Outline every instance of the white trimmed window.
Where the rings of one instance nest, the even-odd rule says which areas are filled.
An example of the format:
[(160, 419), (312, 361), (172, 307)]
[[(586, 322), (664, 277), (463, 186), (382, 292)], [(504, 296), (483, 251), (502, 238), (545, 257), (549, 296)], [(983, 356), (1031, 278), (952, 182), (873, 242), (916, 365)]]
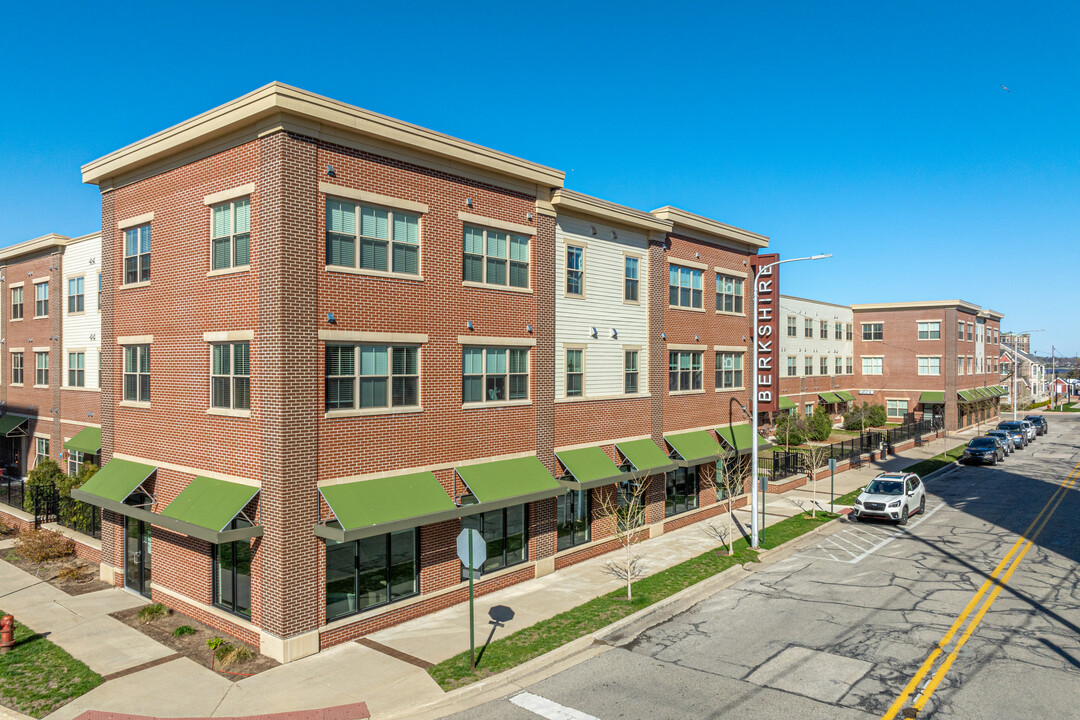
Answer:
[(795, 316), (787, 316), (787, 337), (797, 337), (797, 322)]
[(41, 386), (45, 386), (49, 385), (49, 352), (35, 352), (35, 385)]
[(123, 388), (123, 397), (125, 401), (136, 402), (150, 402), (150, 345), (129, 345), (124, 347)]
[(845, 327), (845, 336), (847, 341), (853, 341), (853, 323), (847, 323)]
[(72, 450), (68, 452), (68, 460), (67, 465), (68, 475), (72, 477), (76, 477), (85, 459), (85, 454), (80, 451)]
[(883, 340), (883, 323), (862, 323), (862, 339), (865, 341), (878, 341)]
[(639, 302), (639, 258), (633, 257), (624, 257), (624, 301), (629, 302)]
[(918, 367), (918, 375), (924, 375), (935, 376), (940, 375), (940, 367), (941, 361), (940, 357), (917, 357)]
[(743, 279), (729, 275), (717, 274), (716, 279), (716, 310), (721, 312), (739, 314), (743, 313), (744, 300)]
[(821, 320), (820, 323), (819, 334), (819, 338), (822, 339), (827, 340), (829, 336), (829, 324), (827, 320)]
[(628, 350), (624, 352), (624, 394), (637, 394), (639, 391), (639, 358), (640, 352), (637, 350)]
[(44, 317), (49, 315), (49, 282), (41, 282), (35, 284), (35, 317)]
[(131, 284), (141, 282), (148, 282), (150, 278), (151, 240), (151, 226), (147, 224), (125, 230), (124, 257), (124, 284)]
[(836, 356), (834, 365), (835, 369), (835, 375), (841, 375), (843, 372), (843, 363), (842, 358)]
[(472, 226), (465, 225), (463, 229), (463, 281), (493, 285), (525, 288), (529, 288), (529, 251), (528, 238), (520, 235)]
[(852, 375), (854, 373), (853, 366), (853, 358), (848, 356), (845, 360), (846, 368), (846, 374)]
[(678, 266), (673, 264), (669, 266), (669, 305), (676, 307), (698, 309), (703, 309), (702, 287), (703, 277), (703, 270)]
[(17, 385), (23, 384), (24, 380), (24, 354), (20, 351), (11, 353), (12, 366), (11, 383)]
[(973, 332), (973, 323), (968, 322), (967, 325), (967, 341), (972, 342), (974, 337)]
[(85, 277), (74, 277), (68, 279), (68, 310), (69, 314), (85, 312)]
[(528, 399), (529, 371), (528, 348), (494, 348), (466, 347), (463, 351), (463, 403), (478, 403)]
[(565, 393), (566, 397), (582, 397), (584, 393), (584, 350), (580, 348), (566, 348), (565, 369)]
[(68, 352), (68, 386), (73, 387), (85, 387), (85, 352)]
[(716, 387), (724, 389), (743, 387), (743, 353), (719, 352), (716, 355)]
[(250, 342), (241, 342), (212, 344), (211, 407), (223, 409), (250, 410)]
[(843, 324), (839, 322), (836, 322), (834, 328), (834, 339), (840, 341), (838, 340), (843, 340)]
[(797, 376), (797, 361), (796, 357), (792, 356), (787, 356), (787, 376), (792, 377)]
[(814, 334), (814, 327), (813, 320), (809, 318), (804, 318), (804, 337), (813, 339)]
[(820, 374), (825, 376), (829, 374), (829, 363), (827, 357), (824, 356), (820, 358), (819, 365)]
[(566, 295), (584, 296), (584, 257), (585, 249), (580, 246), (568, 245), (566, 249), (565, 291)]
[(862, 357), (862, 374), (867, 375), (883, 375), (883, 357)]
[(45, 459), (49, 458), (50, 448), (50, 443), (49, 438), (35, 437), (35, 466), (39, 464)]
[(908, 412), (908, 400), (887, 400), (887, 417), (894, 419), (902, 419), (906, 417)]
[(935, 340), (940, 339), (940, 322), (918, 322), (918, 340)]
[(250, 262), (250, 199), (242, 198), (214, 206), (212, 213), (211, 269), (216, 270), (249, 266)]
[(350, 345), (327, 345), (325, 360), (326, 384), (326, 410), (338, 410), (388, 408), (410, 408), (419, 406), (419, 348), (415, 346)]
[(702, 389), (702, 363), (703, 353), (694, 351), (669, 351), (669, 392), (696, 390)]
[(326, 202), (326, 264), (332, 266), (419, 276), (420, 220), (418, 215), (398, 210), (391, 210), (358, 204), (353, 202), (328, 198)]
[(807, 376), (812, 376), (814, 373), (814, 365), (812, 356), (806, 356), (804, 359), (804, 374)]
[(23, 309), (24, 287), (17, 287), (11, 289), (11, 319), (15, 320), (19, 320), (23, 318)]
[(964, 359), (961, 355), (957, 359), (957, 369), (958, 375), (964, 375)]

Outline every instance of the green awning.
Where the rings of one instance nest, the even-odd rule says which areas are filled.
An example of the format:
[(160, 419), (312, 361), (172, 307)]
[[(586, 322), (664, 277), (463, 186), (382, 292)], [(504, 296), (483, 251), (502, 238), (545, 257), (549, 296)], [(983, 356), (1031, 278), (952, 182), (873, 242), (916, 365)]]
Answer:
[(478, 502), (487, 507), (477, 508), (478, 512), (555, 497), (567, 493), (566, 488), (558, 484), (536, 456), (519, 458), (458, 467), (455, 471)]
[(201, 476), (197, 476), (170, 504), (161, 511), (162, 515), (205, 528), (216, 533), (224, 530), (236, 518), (259, 491), (258, 487)]
[(973, 389), (978, 399), (982, 399), (986, 398), (990, 396), (989, 392), (986, 388), (978, 387)]
[(848, 402), (855, 402), (855, 396), (847, 391), (839, 391), (834, 393), (841, 401)]
[(972, 402), (978, 399), (974, 392), (970, 390), (961, 390), (957, 393), (963, 401), (968, 402)]
[(832, 404), (842, 402), (841, 398), (830, 392), (819, 393), (819, 398), (823, 401), (828, 404)]
[(935, 404), (942, 404), (946, 401), (944, 399), (945, 395), (944, 392), (932, 391), (926, 391), (921, 394), (919, 402), (924, 405)]
[(664, 439), (674, 450), (685, 464), (693, 465), (718, 459), (725, 454), (719, 443), (713, 430), (701, 430), (669, 435), (665, 435)]
[(784, 411), (795, 409), (797, 408), (797, 404), (788, 398), (782, 396), (779, 400), (779, 410)]
[(674, 470), (677, 466), (650, 438), (630, 441), (616, 442), (616, 448), (633, 466), (639, 477), (643, 477), (654, 474)]
[(29, 418), (22, 416), (9, 414), (0, 417), (0, 436), (5, 437), (19, 437), (26, 436), (26, 424)]
[[(736, 452), (740, 456), (752, 452), (752, 432), (749, 425), (737, 425), (737, 426), (717, 428), (716, 431), (723, 445)], [(759, 434), (758, 443), (759, 450), (770, 448), (772, 444)]]
[[(121, 504), (145, 481), (156, 471), (157, 467), (123, 459), (114, 458), (75, 491), (80, 494)], [(83, 501), (98, 505), (92, 498)]]
[(461, 517), (461, 510), (443, 489), (435, 475), (429, 471), (360, 481), (322, 486), (319, 491), (333, 513), (337, 526), (316, 525), (316, 535), (341, 542), (350, 541)]
[(621, 471), (601, 447), (589, 447), (571, 450), (556, 451), (556, 456), (572, 477), (558, 480), (561, 484), (574, 490), (582, 490), (616, 483), (628, 474)]
[(85, 427), (63, 445), (65, 449), (99, 456), (101, 448), (101, 428)]

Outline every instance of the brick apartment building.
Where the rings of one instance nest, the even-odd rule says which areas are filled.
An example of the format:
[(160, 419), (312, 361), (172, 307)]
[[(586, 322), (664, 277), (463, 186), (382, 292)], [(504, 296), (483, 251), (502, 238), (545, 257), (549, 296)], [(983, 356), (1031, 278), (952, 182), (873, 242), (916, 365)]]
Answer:
[(611, 527), (598, 514), (600, 495), (646, 483), (648, 533), (654, 535), (718, 512), (714, 465), (748, 451), (746, 352), (750, 330), (745, 289), (751, 261), (768, 238), (667, 206), (648, 214), (564, 189), (562, 172), (276, 83), (83, 166), (83, 179), (102, 192), (101, 453), (105, 467), (75, 496), (102, 507), (102, 576), (258, 646), (262, 652), (285, 662), (466, 599), (453, 541), (462, 527), (478, 528), (489, 543), (478, 593), (534, 578), (611, 548)]
[(0, 519), (23, 528), (34, 521), (24, 510), (22, 487), (26, 476), (43, 457), (57, 460), (65, 471), (74, 474), (83, 461), (99, 462), (100, 432), (99, 350), (100, 346), (100, 233), (72, 238), (53, 233), (0, 250), (0, 338), (3, 356), (0, 366), (0, 462), (3, 468), (0, 491)]
[(854, 364), (853, 313), (849, 306), (782, 295), (780, 299), (780, 373), (781, 409), (806, 417), (812, 414), (817, 406), (824, 406), (836, 419), (856, 400), (855, 395), (858, 391)]

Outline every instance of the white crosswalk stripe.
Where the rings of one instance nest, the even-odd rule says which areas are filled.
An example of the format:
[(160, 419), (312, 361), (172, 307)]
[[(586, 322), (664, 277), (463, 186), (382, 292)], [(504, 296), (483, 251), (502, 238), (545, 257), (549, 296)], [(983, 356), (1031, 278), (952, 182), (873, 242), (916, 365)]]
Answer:
[(878, 524), (869, 524), (847, 528), (823, 539), (821, 542), (798, 553), (796, 557), (815, 559), (823, 559), (852, 564), (857, 563), (920, 524), (946, 505), (941, 503), (930, 509), (922, 516), (911, 522), (907, 527), (902, 529), (895, 526), (882, 523)]
[(508, 700), (515, 705), (549, 720), (599, 720), (595, 716), (564, 706), (542, 697), (528, 692), (521, 692)]

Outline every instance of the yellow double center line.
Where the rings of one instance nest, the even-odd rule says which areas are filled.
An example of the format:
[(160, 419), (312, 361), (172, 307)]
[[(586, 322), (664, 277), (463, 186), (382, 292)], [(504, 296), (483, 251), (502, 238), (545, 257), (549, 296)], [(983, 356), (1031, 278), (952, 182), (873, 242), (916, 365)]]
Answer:
[(986, 596), (985, 601), (971, 620), (955, 645), (919, 694), (912, 706), (917, 711), (921, 711), (947, 673), (959, 653), (1016, 569), (1068, 492), (1080, 476), (1079, 462), (1059, 486), (1040, 512), (968, 603), (904, 689), (882, 717), (882, 720), (894, 720), (940, 657), (982, 599)]

